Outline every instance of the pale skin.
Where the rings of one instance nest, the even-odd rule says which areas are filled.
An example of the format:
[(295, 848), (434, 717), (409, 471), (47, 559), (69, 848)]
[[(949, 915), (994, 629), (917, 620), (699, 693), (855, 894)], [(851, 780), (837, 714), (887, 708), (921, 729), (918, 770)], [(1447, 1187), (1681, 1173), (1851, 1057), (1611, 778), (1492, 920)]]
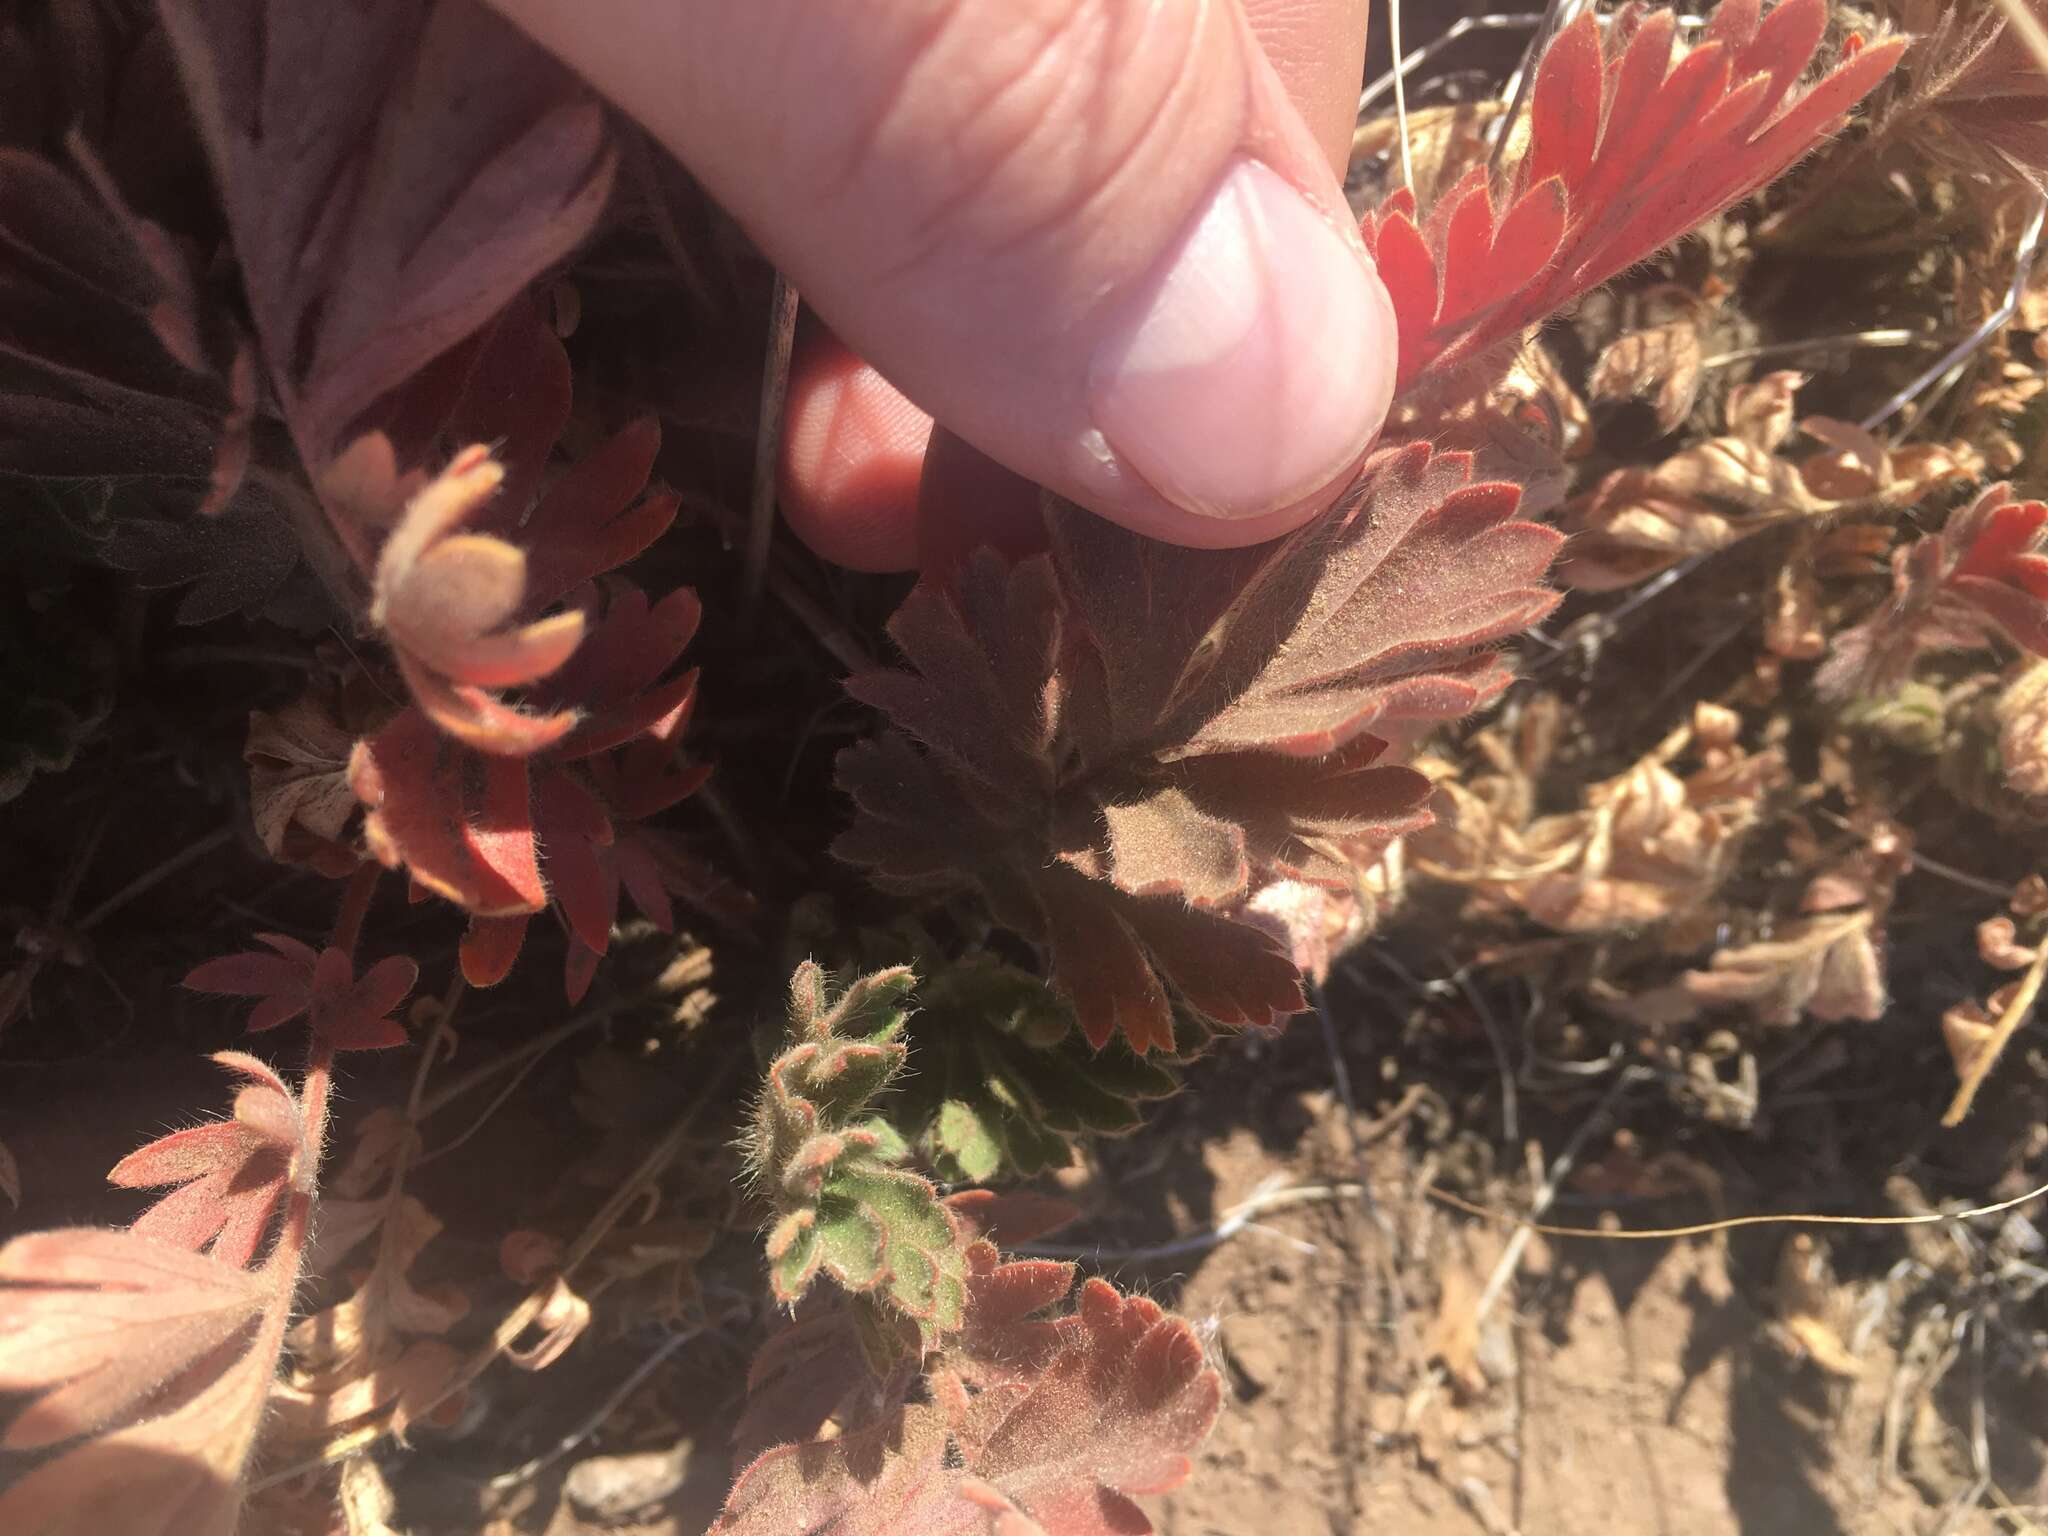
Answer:
[(799, 288), (809, 310), (792, 375), (781, 479), (783, 513), (821, 556), (877, 571), (937, 563), (987, 537), (1003, 543), (1029, 516), (1040, 484), (1151, 537), (1205, 548), (1261, 542), (1314, 517), (1350, 480), (1388, 410), (1395, 350), (1391, 307), (1346, 211), (1339, 184), (1361, 75), (1369, 0), (492, 0), (653, 133), (720, 199)]

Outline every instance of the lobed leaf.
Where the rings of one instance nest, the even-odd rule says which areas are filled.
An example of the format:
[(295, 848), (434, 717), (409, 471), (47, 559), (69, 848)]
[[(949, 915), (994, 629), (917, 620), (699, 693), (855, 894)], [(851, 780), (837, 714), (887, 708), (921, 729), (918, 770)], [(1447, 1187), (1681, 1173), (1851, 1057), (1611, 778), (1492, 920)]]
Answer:
[(2012, 501), (2011, 486), (1998, 483), (1951, 517), (1947, 526), (1896, 550), (1893, 557), (1893, 589), (1889, 600), (1863, 622), (1834, 634), (1829, 656), (1815, 676), (1818, 688), (1834, 696), (1896, 693), (1922, 656), (1940, 651), (1981, 649), (2000, 635), (2030, 654), (2048, 655), (2048, 504)]
[(1528, 145), (1498, 201), (1483, 166), (1474, 169), (1419, 223), (1412, 197), (1399, 193), (1366, 220), (1363, 233), (1392, 296), (1402, 342), (1396, 387), (1414, 391), (1425, 377), (1448, 382), (1467, 364), (1769, 183), (1838, 127), (1846, 114), (1891, 71), (1906, 47), (1901, 38), (1852, 49), (1833, 69), (1802, 89), (1799, 84), (1826, 30), (1827, 0), (1781, 0), (1765, 17), (1757, 0), (1723, 0), (1701, 40), (1674, 61), (1675, 17), (1669, 9), (1639, 12), (1613, 26), (1614, 47), (1603, 49), (1600, 18), (1588, 8), (1551, 41), (1538, 65), (1531, 97)]
[(349, 764), (350, 787), (367, 809), (363, 834), (371, 852), (389, 867), (405, 866), (421, 885), (485, 917), (541, 910), (547, 900), (533, 833), (529, 771), (523, 758), (472, 755), (441, 735), (424, 713), (408, 709), (373, 736), (357, 741)]
[(276, 7), (259, 0), (163, 0), (162, 11), (222, 192), (256, 325), (301, 456), (316, 474), (337, 454), (363, 411), (489, 321), (539, 273), (573, 249), (594, 226), (609, 190), (614, 164), (599, 108), (569, 72), (484, 6), (465, 0), (375, 0), (343, 7)]
[(386, 957), (357, 979), (347, 952), (332, 947), (320, 952), (288, 936), (261, 934), (256, 937), (274, 953), (254, 951), (207, 961), (185, 976), (183, 985), (193, 990), (262, 998), (246, 1025), (252, 1033), (273, 1028), (309, 1012), (313, 1031), (337, 1050), (380, 1048), (405, 1042), (403, 1027), (387, 1017), (410, 991), (417, 978), (417, 964), (407, 957)]
[(63, 1229), (17, 1237), (0, 1250), (0, 1390), (29, 1399), (0, 1438), (0, 1448), (50, 1452), (0, 1491), (0, 1526), (47, 1536), (95, 1536), (110, 1529), (147, 1536), (230, 1536), (241, 1504), (241, 1476), (256, 1434), (275, 1367), (300, 1256), (294, 1247), (253, 1272), (221, 1258), (187, 1251), (137, 1231)]
[[(987, 1532), (994, 1511), (1014, 1519), (997, 1529), (1093, 1536), (1139, 1536), (1154, 1529), (1132, 1496), (1169, 1490), (1183, 1481), (1221, 1406), (1221, 1382), (1189, 1326), (1143, 1298), (1123, 1296), (1103, 1280), (1087, 1280), (1071, 1313), (1046, 1317), (1075, 1283), (1073, 1266), (1041, 1260), (1005, 1263), (991, 1243), (977, 1240), (968, 1250), (967, 1302), (959, 1329), (925, 1365), (926, 1403), (906, 1404), (900, 1383), (871, 1422), (850, 1426), (832, 1438), (776, 1446), (755, 1457), (736, 1482), (712, 1536), (777, 1536), (795, 1530), (951, 1536)], [(811, 1318), (770, 1343), (750, 1378), (750, 1393), (777, 1390), (796, 1376), (846, 1384), (847, 1332)]]
[[(190, 256), (161, 227), (133, 212), (80, 137), (70, 138), (71, 157), (85, 172), (82, 182), (37, 155), (0, 148), (0, 350), (13, 376), (0, 394), (0, 470), (50, 477), (143, 478), (190, 484), (196, 508), (218, 513), (237, 497), (247, 459), (256, 376), (244, 341), (221, 315), (202, 304)], [(261, 548), (265, 574), (278, 557), (275, 543), (253, 539), (245, 526), (244, 538)], [(247, 512), (249, 524), (268, 528), (278, 515), (269, 507)], [(239, 573), (207, 564), (206, 577), (231, 584)], [(297, 547), (284, 528), (285, 566)]]
[(909, 1020), (905, 1037), (918, 1064), (884, 1106), (892, 1123), (926, 1152), (944, 1177), (982, 1182), (1005, 1174), (1026, 1177), (1071, 1163), (1076, 1135), (1128, 1133), (1142, 1123), (1142, 1105), (1178, 1091), (1178, 1075), (1156, 1057), (1139, 1057), (1118, 1041), (1094, 1051), (1076, 1032), (1072, 1010), (1037, 976), (983, 955), (945, 965), (919, 989), (920, 1009)]
[(205, 1356), (251, 1326), (262, 1313), (266, 1292), (262, 1279), (236, 1266), (173, 1247), (135, 1233), (73, 1228), (25, 1235), (0, 1248), (0, 1345), (0, 1391), (40, 1394), (9, 1425), (0, 1445), (9, 1450), (35, 1449), (99, 1431), (140, 1405)]
[(1517, 519), (1514, 487), (1472, 483), (1470, 458), (1416, 445), (1375, 455), (1357, 489), (1326, 517), (1284, 540), (1246, 551), (1169, 549), (1056, 503), (1047, 507), (1053, 552), (1010, 567), (986, 550), (964, 565), (952, 590), (921, 586), (893, 619), (890, 630), (912, 671), (856, 675), (848, 690), (887, 713), (897, 728), (841, 753), (837, 777), (859, 813), (834, 850), (890, 886), (930, 894), (979, 886), (998, 920), (1045, 945), (1054, 981), (1097, 1046), (1120, 1032), (1137, 1051), (1172, 1047), (1174, 996), (1218, 1023), (1266, 1026), (1305, 1006), (1297, 972), (1269, 935), (1230, 916), (1270, 878), (1288, 875), (1346, 888), (1352, 860), (1425, 823), (1426, 783), (1382, 754), (1497, 695), (1509, 673), (1485, 647), (1541, 618), (1557, 600), (1540, 582), (1560, 536)]

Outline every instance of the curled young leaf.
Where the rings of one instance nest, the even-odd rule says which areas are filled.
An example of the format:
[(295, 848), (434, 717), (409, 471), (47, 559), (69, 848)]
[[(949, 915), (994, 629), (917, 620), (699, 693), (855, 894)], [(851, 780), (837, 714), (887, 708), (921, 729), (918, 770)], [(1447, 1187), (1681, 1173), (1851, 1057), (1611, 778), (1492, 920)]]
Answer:
[(479, 750), (501, 756), (527, 756), (560, 740), (577, 722), (572, 709), (538, 714), (507, 707), (491, 690), (535, 682), (562, 667), (584, 638), (585, 617), (575, 609), (523, 624), (515, 619), (526, 598), (526, 557), (519, 548), (489, 535), (457, 533), (502, 484), (503, 471), (480, 445), (465, 450), (412, 496), (378, 554), (370, 619), (385, 631), (415, 699), (440, 730)]

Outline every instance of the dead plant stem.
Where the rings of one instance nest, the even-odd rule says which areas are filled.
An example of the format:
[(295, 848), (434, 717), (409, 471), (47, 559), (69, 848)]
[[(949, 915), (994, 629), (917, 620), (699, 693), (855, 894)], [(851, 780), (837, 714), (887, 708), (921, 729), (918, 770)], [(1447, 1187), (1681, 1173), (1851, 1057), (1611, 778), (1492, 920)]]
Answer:
[[(1581, 1122), (1546, 1172), (1544, 1179), (1533, 1195), (1530, 1208), (1532, 1219), (1547, 1211), (1591, 1136), (1609, 1121), (1614, 1111), (1648, 1074), (1633, 1068), (1621, 1071), (1593, 1111)], [(1530, 1237), (1537, 1229), (1529, 1220), (1519, 1224), (1495, 1265), (1475, 1305), (1475, 1322), (1484, 1320), (1514, 1275)]]
[(81, 917), (76, 925), (80, 932), (89, 931), (127, 904), (193, 863), (233, 840), (236, 830), (232, 827), (222, 827), (188, 844), (171, 856), (138, 876)]
[(2017, 312), (2033, 274), (2048, 212), (2048, 198), (2038, 199), (2020, 241), (2013, 277), (2003, 303), (1963, 339), (1858, 424), (1865, 432), (1873, 432), (1952, 372), (1957, 372), (2004, 327)]
[(586, 1029), (655, 999), (659, 994), (648, 992), (632, 994), (588, 1007), (562, 1023), (473, 1068), (436, 1091), (422, 1102), (417, 1119), (424, 1121), (501, 1072), (544, 1054), (559, 1044)]
[(604, 1424), (647, 1379), (678, 1350), (698, 1336), (703, 1329), (693, 1328), (668, 1335), (654, 1351), (623, 1378), (585, 1419), (546, 1451), (515, 1468), (491, 1478), (487, 1486), (494, 1492), (504, 1492), (519, 1486), (575, 1450), (599, 1430)]
[(2032, 10), (2021, 0), (1994, 0), (1997, 4), (2041, 71), (2048, 74), (2048, 30)]
[(2044, 943), (2038, 950), (2013, 996), (1994, 1026), (1990, 1036), (1971, 1057), (1957, 1092), (1941, 1122), (1946, 1128), (1957, 1126), (1967, 1117), (1979, 1089), (2011, 1040), (2030, 1015), (2048, 972), (2048, 943)]
[[(1396, 118), (1396, 134), (1403, 187), (1413, 194), (1415, 184), (1409, 135), (1409, 124), (1405, 85), (1405, 69), (1396, 65), (1393, 82)], [(1401, 0), (1388, 0), (1389, 37), (1391, 56), (1398, 61), (1402, 54)]]
[(798, 300), (797, 289), (778, 271), (771, 300), (765, 357), (759, 402), (744, 575), (744, 610), (750, 615), (758, 602), (768, 568), (773, 535), (777, 477)]

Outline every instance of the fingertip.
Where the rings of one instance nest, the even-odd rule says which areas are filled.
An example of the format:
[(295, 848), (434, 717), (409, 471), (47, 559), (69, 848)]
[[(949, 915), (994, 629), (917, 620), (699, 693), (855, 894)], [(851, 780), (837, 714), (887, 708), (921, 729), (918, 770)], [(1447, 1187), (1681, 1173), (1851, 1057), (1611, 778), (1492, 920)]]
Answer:
[(779, 504), (793, 532), (821, 558), (855, 570), (879, 573), (906, 570), (917, 564), (919, 487), (933, 421), (821, 325), (808, 321), (800, 329), (792, 361), (778, 477)]
[[(1195, 519), (1264, 526), (1341, 480), (1378, 433), (1391, 406), (1398, 346), (1394, 313), (1384, 285), (1348, 224), (1336, 224), (1303, 190), (1268, 166), (1246, 156), (1225, 171), (1184, 234), (1146, 282), (1135, 285), (1108, 318), (1091, 370), (1089, 403), (1094, 422), (1117, 457), (1170, 506)], [(1181, 542), (1205, 542), (1193, 521)]]

